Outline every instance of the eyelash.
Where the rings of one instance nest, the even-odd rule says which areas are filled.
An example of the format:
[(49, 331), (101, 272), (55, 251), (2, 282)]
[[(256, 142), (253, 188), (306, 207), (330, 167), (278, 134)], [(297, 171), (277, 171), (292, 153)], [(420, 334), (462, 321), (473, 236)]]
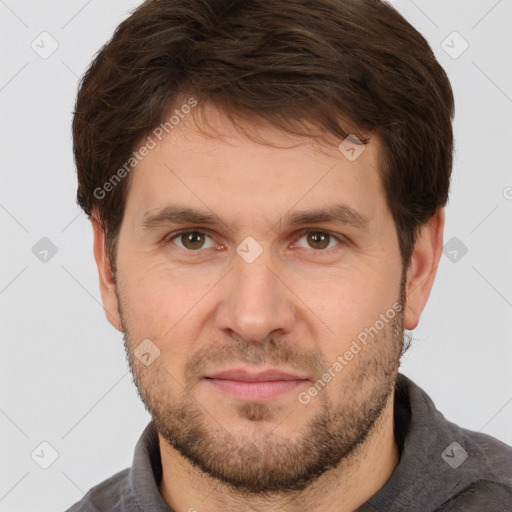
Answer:
[[(335, 239), (338, 243), (338, 245), (329, 249), (319, 249), (317, 250), (311, 249), (311, 251), (319, 254), (325, 253), (329, 254), (331, 250), (348, 243), (348, 239), (342, 235), (341, 235), (325, 230), (309, 228), (305, 228), (297, 233), (297, 241), (310, 233), (325, 234)], [(170, 243), (176, 238), (184, 234), (197, 233), (208, 236), (211, 240), (212, 238), (208, 231), (197, 229), (184, 229), (170, 234), (164, 238), (162, 244), (167, 245)], [(195, 251), (181, 248), (183, 247), (176, 246), (181, 250), (186, 252), (189, 257), (195, 257), (196, 252), (197, 253), (203, 252), (204, 249), (199, 249)], [(304, 249), (303, 247), (298, 249)]]

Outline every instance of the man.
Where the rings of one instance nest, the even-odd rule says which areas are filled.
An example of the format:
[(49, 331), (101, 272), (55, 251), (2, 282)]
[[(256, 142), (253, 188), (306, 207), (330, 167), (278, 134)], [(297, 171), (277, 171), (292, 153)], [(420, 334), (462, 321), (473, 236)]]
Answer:
[(108, 321), (123, 333), (127, 356), (140, 397), (152, 418), (136, 447), (133, 465), (95, 487), (69, 511), (338, 511), (512, 511), (512, 448), (489, 436), (465, 430), (447, 421), (421, 389), (397, 371), (405, 349), (404, 329), (415, 329), (432, 288), (443, 245), (444, 210), (448, 197), (452, 159), (453, 94), (447, 78), (423, 37), (387, 4), (376, 0), (157, 0), (145, 2), (123, 23), (96, 57), (80, 85), (73, 124), (74, 149), (79, 181), (78, 202), (91, 219), (102, 298)]

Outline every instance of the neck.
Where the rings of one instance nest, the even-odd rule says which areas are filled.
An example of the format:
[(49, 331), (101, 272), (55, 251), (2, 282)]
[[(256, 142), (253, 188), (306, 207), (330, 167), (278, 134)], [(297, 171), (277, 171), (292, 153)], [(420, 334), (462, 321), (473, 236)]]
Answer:
[(391, 393), (387, 405), (366, 441), (336, 467), (326, 472), (303, 491), (290, 493), (285, 492), (263, 497), (238, 493), (221, 482), (205, 474), (191, 464), (184, 458), (159, 435), (159, 440), (163, 471), (160, 489), (164, 501), (176, 512), (200, 512), (205, 510), (216, 512), (231, 510), (254, 512), (277, 510), (284, 512), (300, 512), (307, 510), (314, 512), (353, 512), (384, 486), (399, 462), (399, 451), (394, 437), (393, 420), (393, 401), (394, 393)]

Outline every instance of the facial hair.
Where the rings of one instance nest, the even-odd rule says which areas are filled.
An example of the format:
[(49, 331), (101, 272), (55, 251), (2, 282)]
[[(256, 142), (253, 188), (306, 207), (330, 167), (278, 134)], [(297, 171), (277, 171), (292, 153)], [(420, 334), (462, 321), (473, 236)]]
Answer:
[[(310, 417), (300, 429), (300, 436), (294, 442), (274, 431), (264, 434), (255, 428), (251, 437), (240, 432), (231, 432), (222, 426), (194, 396), (194, 386), (204, 368), (220, 364), (245, 362), (256, 364), (265, 362), (277, 366), (292, 366), (320, 379), (332, 362), (323, 361), (317, 353), (302, 351), (298, 345), (282, 339), (272, 338), (256, 343), (232, 337), (221, 344), (200, 349), (191, 356), (185, 367), (185, 386), (178, 385), (159, 357), (149, 368), (135, 362), (133, 352), (139, 341), (130, 326), (121, 295), (116, 287), (127, 358), (139, 396), (163, 439), (193, 465), (205, 474), (243, 496), (258, 495), (262, 497), (304, 490), (330, 469), (350, 460), (376, 427), (394, 389), (403, 348), (403, 310), (405, 306), (404, 285), (402, 281), (401, 300), (402, 308), (354, 357), (311, 401), (311, 408), (304, 413)], [(272, 402), (237, 402), (235, 406), (239, 417), (254, 424), (269, 421), (279, 422), (280, 407)], [(297, 407), (303, 407), (297, 399)]]

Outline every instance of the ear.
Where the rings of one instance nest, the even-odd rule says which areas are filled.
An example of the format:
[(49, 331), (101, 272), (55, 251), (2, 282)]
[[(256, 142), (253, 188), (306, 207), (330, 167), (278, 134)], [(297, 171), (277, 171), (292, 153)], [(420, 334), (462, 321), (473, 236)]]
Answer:
[(405, 329), (411, 330), (417, 327), (422, 312), (425, 306), (433, 285), (443, 247), (443, 233), (445, 217), (444, 209), (440, 208), (434, 216), (425, 225), (420, 228), (409, 267), (407, 273), (406, 296), (406, 305), (404, 315), (404, 325)]
[(93, 230), (94, 242), (94, 255), (98, 270), (100, 289), (104, 310), (108, 320), (113, 327), (122, 332), (122, 329), (117, 298), (115, 291), (115, 285), (111, 271), (111, 267), (110, 262), (106, 248), (105, 238), (105, 234), (103, 229), (95, 218), (91, 217), (91, 222)]

